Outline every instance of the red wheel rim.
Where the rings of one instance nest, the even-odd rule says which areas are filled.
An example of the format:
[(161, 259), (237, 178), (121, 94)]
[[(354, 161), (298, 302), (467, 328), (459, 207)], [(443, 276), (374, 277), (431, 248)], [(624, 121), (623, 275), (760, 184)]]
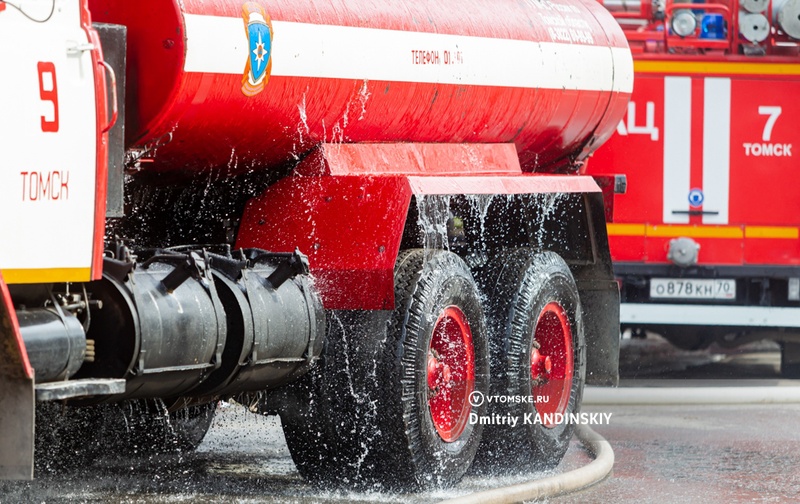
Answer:
[(466, 316), (458, 306), (448, 306), (443, 311), (435, 324), (427, 354), (427, 365), (428, 405), (432, 421), (440, 437), (446, 442), (454, 442), (459, 438), (466, 428), (471, 408), (469, 401), (470, 394), (474, 391), (475, 374), (473, 338)]
[(549, 428), (555, 427), (555, 414), (564, 414), (569, 403), (571, 393), (574, 367), (571, 326), (564, 310), (558, 302), (551, 302), (545, 306), (539, 315), (534, 332), (534, 342), (530, 351), (531, 359), (530, 363), (532, 392), (537, 412), (545, 426)]

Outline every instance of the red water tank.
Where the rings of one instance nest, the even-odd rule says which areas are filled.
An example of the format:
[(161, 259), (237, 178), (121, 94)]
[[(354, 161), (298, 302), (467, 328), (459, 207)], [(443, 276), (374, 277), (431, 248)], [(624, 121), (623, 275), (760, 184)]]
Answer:
[(581, 158), (611, 135), (624, 112), (632, 88), (633, 68), (625, 37), (616, 21), (595, 0), (405, 0), (401, 2), (290, 0), (243, 2), (239, 0), (90, 0), (93, 21), (117, 23), (128, 26), (128, 145), (135, 148), (164, 144), (155, 153), (154, 169), (194, 170), (232, 165), (241, 170), (280, 164), (303, 155), (320, 142), (382, 142), (515, 143), (525, 170), (545, 171), (570, 158)]

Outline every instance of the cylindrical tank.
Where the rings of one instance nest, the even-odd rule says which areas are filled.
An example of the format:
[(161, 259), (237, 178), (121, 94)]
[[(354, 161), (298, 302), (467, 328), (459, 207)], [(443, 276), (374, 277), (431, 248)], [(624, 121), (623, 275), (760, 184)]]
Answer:
[(128, 146), (135, 148), (154, 148), (154, 169), (196, 170), (228, 165), (242, 170), (277, 165), (299, 157), (321, 142), (514, 142), (525, 168), (543, 170), (559, 160), (584, 156), (613, 132), (627, 104), (633, 81), (632, 60), (621, 27), (596, 0), (405, 0), (401, 2), (290, 0), (246, 2), (239, 0), (90, 0), (93, 20), (128, 26)]
[(28, 355), (29, 360), (34, 370), (37, 383), (64, 380), (74, 375), (83, 363), (86, 355), (87, 341), (82, 325), (74, 315), (56, 308), (17, 309), (17, 316), (21, 333)]
[(774, 19), (785, 33), (791, 37), (796, 39), (800, 39), (800, 0), (777, 0), (773, 2), (773, 15)]
[(152, 397), (176, 397), (189, 391), (219, 367), (226, 340), (226, 316), (211, 279), (195, 261), (196, 255), (166, 254), (162, 256), (155, 256), (124, 275), (104, 274), (103, 279), (87, 285), (94, 299), (101, 301), (101, 305), (93, 307), (87, 337), (95, 341), (96, 360), (83, 366), (76, 377), (126, 378), (125, 394), (112, 399)]
[(238, 279), (232, 279), (221, 271), (214, 271), (215, 284), (228, 318), (228, 339), (220, 368), (191, 394), (198, 396), (223, 395), (249, 391), (259, 391), (280, 386), (304, 374), (321, 352), (325, 330), (325, 317), (321, 302), (308, 274), (299, 274), (278, 285), (271, 282), (272, 275), (279, 269), (276, 263), (287, 259), (258, 250), (259, 255), (250, 257), (250, 266), (239, 271)]

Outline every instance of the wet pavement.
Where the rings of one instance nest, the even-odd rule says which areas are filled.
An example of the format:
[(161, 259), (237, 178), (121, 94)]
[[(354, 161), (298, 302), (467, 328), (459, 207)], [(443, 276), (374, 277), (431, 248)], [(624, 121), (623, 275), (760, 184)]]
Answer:
[[(431, 502), (505, 485), (520, 483), (536, 477), (543, 477), (545, 472), (491, 479), (467, 476), (457, 488), (408, 495), (374, 492), (323, 491), (306, 483), (296, 471), (284, 441), (278, 418), (261, 416), (251, 413), (243, 406), (231, 404), (218, 409), (212, 427), (196, 452), (142, 457), (131, 459), (108, 454), (78, 466), (41, 468), (33, 482), (0, 482), (0, 503), (25, 502), (105, 502), (150, 503), (274, 502), (289, 503), (336, 502), (384, 503)], [(575, 442), (573, 449), (578, 456), (564, 461), (558, 471), (577, 468), (588, 459)]]
[[(614, 414), (608, 425), (592, 426), (612, 444), (616, 461), (612, 478), (578, 494), (551, 498), (552, 503), (614, 502), (627, 503), (696, 502), (706, 504), (721, 502), (800, 502), (800, 404), (755, 405), (629, 406), (585, 406), (584, 411)], [(66, 464), (66, 468), (41, 467), (34, 482), (0, 482), (0, 503), (29, 502), (129, 502), (133, 503), (214, 502), (428, 502), (544, 476), (537, 474), (497, 478), (466, 477), (456, 488), (411, 495), (320, 490), (305, 483), (297, 473), (286, 449), (277, 418), (258, 416), (235, 404), (219, 409), (209, 433), (196, 452), (133, 458), (118, 457), (112, 452), (82, 463)], [(777, 371), (779, 359), (776, 347), (758, 343), (736, 351), (716, 348), (700, 352), (678, 351), (656, 337), (645, 340), (625, 340), (622, 353), (622, 386), (757, 386), (761, 387), (800, 386), (800, 382), (782, 379)], [(556, 473), (575, 468), (591, 460), (575, 441)]]
[[(549, 499), (553, 503), (652, 503), (675, 502), (687, 503), (800, 502), (800, 404), (739, 405), (585, 406), (584, 411), (614, 412), (612, 423), (593, 428), (611, 443), (615, 453), (615, 464), (612, 477), (600, 484), (580, 493)], [(714, 346), (704, 351), (684, 351), (676, 349), (659, 338), (650, 336), (647, 340), (624, 340), (621, 355), (621, 387), (800, 387), (800, 381), (783, 379), (779, 372), (780, 357), (777, 345), (765, 342), (755, 343), (735, 349), (726, 349)]]
[(615, 452), (614, 476), (584, 492), (550, 500), (554, 503), (586, 503), (590, 502), (651, 503), (677, 502), (688, 503), (800, 502), (800, 431), (797, 427), (800, 405), (751, 406), (734, 405), (730, 406), (681, 407), (671, 406), (638, 406), (590, 408), (614, 413), (612, 424), (594, 428), (609, 441)]

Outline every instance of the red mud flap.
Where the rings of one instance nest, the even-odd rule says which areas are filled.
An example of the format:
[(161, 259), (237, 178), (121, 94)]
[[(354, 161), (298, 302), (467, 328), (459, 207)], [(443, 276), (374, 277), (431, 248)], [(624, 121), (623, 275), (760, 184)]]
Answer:
[(34, 421), (35, 403), (33, 375), (21, 337), (17, 320), (5, 282), (0, 274), (0, 479), (33, 479)]

